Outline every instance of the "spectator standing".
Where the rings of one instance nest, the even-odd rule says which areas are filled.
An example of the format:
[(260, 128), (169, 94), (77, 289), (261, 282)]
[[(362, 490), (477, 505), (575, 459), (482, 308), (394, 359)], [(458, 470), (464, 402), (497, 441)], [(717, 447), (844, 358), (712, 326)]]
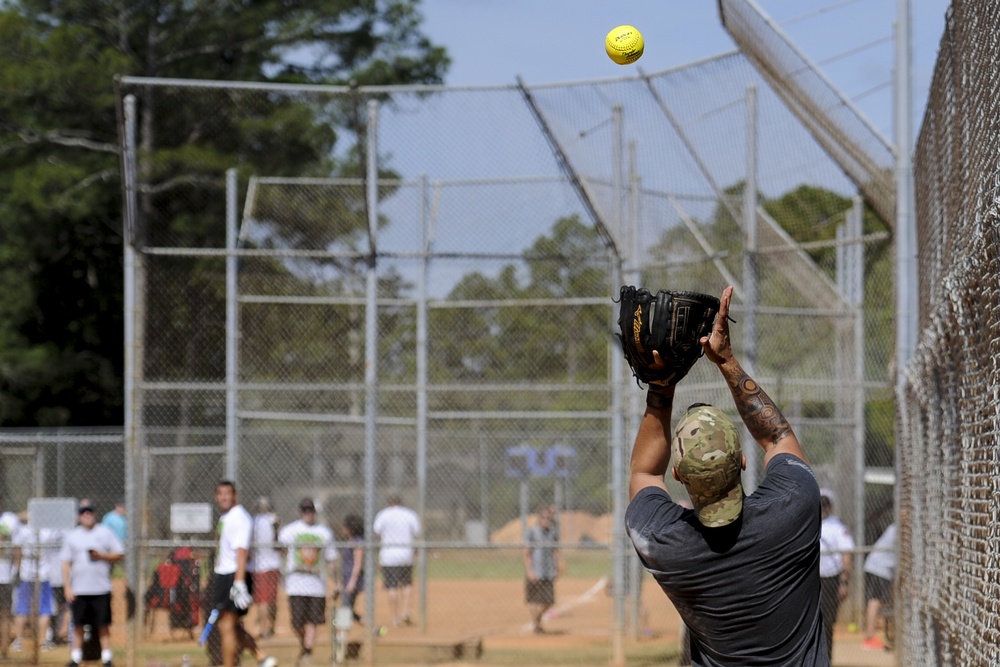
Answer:
[[(676, 607), (691, 636), (692, 665), (830, 667), (819, 603), (820, 503), (819, 487), (791, 426), (765, 391), (740, 365), (731, 348), (728, 314), (733, 287), (726, 287), (711, 334), (700, 339), (706, 359), (716, 365), (750, 434), (763, 451), (764, 477), (751, 496), (744, 496), (740, 474), (746, 463), (738, 429), (720, 409), (699, 402), (689, 406), (669, 437), (675, 385), (651, 385), (633, 449), (630, 466), (630, 501), (625, 518), (626, 529), (644, 565)], [(667, 472), (684, 485), (695, 509), (685, 509), (673, 500), (663, 481)], [(661, 370), (667, 366), (657, 349), (650, 369)]]
[(255, 640), (244, 628), (242, 620), (252, 602), (252, 580), (246, 568), (248, 556), (251, 545), (253, 520), (248, 511), (239, 503), (235, 484), (229, 480), (220, 480), (215, 486), (215, 501), (221, 513), (217, 526), (217, 550), (211, 587), (213, 608), (219, 612), (216, 626), (219, 632), (223, 667), (235, 667), (239, 655), (244, 648), (253, 653), (260, 667), (276, 667), (278, 661), (264, 653)]
[[(123, 545), (127, 545), (128, 525), (126, 511), (126, 506), (124, 500), (118, 500), (115, 504), (113, 510), (104, 514), (102, 518), (101, 523), (111, 529), (118, 539)], [(126, 592), (125, 590), (128, 618), (131, 618), (134, 613), (135, 605), (134, 593), (126, 581)], [(113, 568), (113, 577), (119, 567), (115, 565)]]
[[(15, 513), (5, 510), (0, 515), (0, 656), (5, 660), (8, 656), (8, 650), (11, 640), (13, 597), (13, 591), (16, 569), (14, 562), (14, 554), (13, 537), (17, 532), (20, 525), (20, 521)], [(0, 504), (0, 510), (4, 505)]]
[(275, 546), (280, 528), (279, 520), (268, 498), (263, 496), (257, 500), (253, 522), (252, 547), (247, 567), (253, 577), (253, 595), (258, 617), (258, 639), (271, 638), (274, 634), (277, 607), (277, 594), (282, 562), (281, 554)]
[(40, 648), (45, 651), (52, 649), (54, 645), (46, 639), (52, 612), (52, 591), (49, 579), (50, 560), (47, 551), (58, 544), (58, 536), (55, 531), (48, 529), (36, 530), (29, 525), (27, 513), (25, 512), (25, 520), (18, 528), (13, 538), (14, 549), (14, 561), (17, 567), (19, 582), (15, 594), (13, 636), (10, 651), (17, 652), (23, 650), (22, 637), (27, 620), (32, 614), (33, 605), (36, 616), (35, 637), (41, 644)]
[(821, 522), (820, 547), (820, 571), (821, 593), (820, 602), (824, 631), (827, 641), (829, 653), (832, 659), (833, 631), (840, 607), (848, 594), (853, 562), (854, 541), (848, 529), (834, 512), (834, 494), (828, 489), (820, 489)]
[(393, 627), (397, 627), (402, 623), (406, 625), (413, 625), (409, 609), (412, 590), (412, 572), (414, 553), (413, 541), (421, 533), (420, 519), (415, 512), (403, 505), (399, 495), (393, 494), (388, 498), (389, 505), (376, 514), (373, 524), (373, 531), (380, 541), (379, 563), (381, 567), (383, 584), (387, 592)]
[(49, 641), (55, 645), (63, 645), (69, 643), (69, 624), (71, 609), (65, 597), (65, 592), (61, 554), (61, 547), (68, 532), (64, 530), (52, 530), (52, 543), (45, 549), (45, 556), (49, 562), (49, 581), (52, 592), (52, 615), (49, 628)]
[(877, 634), (879, 617), (882, 606), (891, 602), (892, 583), (896, 567), (896, 547), (897, 525), (894, 521), (885, 530), (875, 543), (864, 564), (866, 601), (865, 632), (861, 647), (865, 650), (886, 650), (886, 645)]
[(105, 514), (101, 521), (102, 525), (107, 526), (114, 533), (116, 537), (123, 545), (126, 544), (127, 534), (127, 521), (126, 510), (124, 501), (117, 501), (112, 511)]
[(334, 566), (337, 559), (337, 553), (332, 532), (327, 526), (317, 523), (315, 502), (310, 498), (305, 498), (299, 503), (300, 519), (282, 528), (277, 539), (287, 553), (284, 587), (288, 597), (292, 626), (300, 641), (300, 653), (297, 664), (301, 666), (310, 664), (317, 628), (326, 625), (325, 611), (328, 593), (328, 584), (333, 582)]
[(112, 653), (109, 628), (112, 622), (111, 590), (111, 566), (124, 558), (124, 547), (110, 528), (97, 523), (94, 507), (87, 501), (82, 501), (78, 507), (78, 525), (66, 534), (60, 552), (60, 557), (65, 598), (70, 605), (73, 624), (70, 667), (78, 667), (83, 659), (84, 627), (88, 625), (97, 633), (101, 647), (101, 660), (103, 667), (112, 667)]
[(537, 523), (526, 530), (524, 540), (527, 545), (523, 552), (525, 571), (525, 600), (529, 608), (533, 632), (540, 634), (545, 632), (541, 622), (545, 614), (555, 603), (554, 584), (560, 569), (558, 550), (558, 533), (555, 525), (552, 507), (546, 506), (539, 509), (537, 516)]
[(364, 523), (361, 517), (355, 514), (345, 516), (342, 529), (344, 537), (348, 544), (341, 550), (341, 566), (343, 599), (342, 604), (352, 610), (353, 619), (357, 622), (361, 620), (361, 616), (354, 609), (357, 597), (364, 589)]

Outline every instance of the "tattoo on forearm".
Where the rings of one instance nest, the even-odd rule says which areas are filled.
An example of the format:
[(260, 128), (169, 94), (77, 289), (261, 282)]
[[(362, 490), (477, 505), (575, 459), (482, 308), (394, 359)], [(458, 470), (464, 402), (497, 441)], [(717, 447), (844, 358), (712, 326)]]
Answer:
[(739, 412), (752, 436), (759, 441), (769, 441), (772, 445), (791, 433), (791, 427), (775, 404), (761, 387), (740, 368), (740, 373), (729, 381), (730, 388)]

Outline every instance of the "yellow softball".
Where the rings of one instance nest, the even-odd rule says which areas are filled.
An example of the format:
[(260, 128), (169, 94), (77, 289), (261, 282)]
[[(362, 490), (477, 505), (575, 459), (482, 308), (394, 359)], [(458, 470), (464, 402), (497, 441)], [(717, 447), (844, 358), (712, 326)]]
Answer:
[(644, 48), (644, 40), (639, 30), (630, 25), (621, 25), (611, 30), (606, 36), (605, 47), (608, 55), (616, 64), (625, 65), (633, 63), (642, 56)]

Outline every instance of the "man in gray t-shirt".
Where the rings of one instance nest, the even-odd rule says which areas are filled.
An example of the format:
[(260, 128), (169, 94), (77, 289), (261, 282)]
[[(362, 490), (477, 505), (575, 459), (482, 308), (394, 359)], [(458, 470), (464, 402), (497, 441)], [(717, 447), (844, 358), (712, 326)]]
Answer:
[(544, 506), (538, 510), (537, 524), (527, 529), (523, 538), (527, 545), (523, 553), (525, 569), (525, 600), (528, 606), (532, 621), (532, 628), (535, 633), (545, 633), (541, 623), (544, 613), (554, 605), (554, 582), (559, 573), (560, 567), (558, 552), (558, 535), (555, 525), (555, 517), (551, 506)]
[[(690, 633), (692, 665), (700, 667), (831, 666), (821, 620), (819, 568), (820, 490), (794, 432), (771, 399), (740, 365), (731, 350), (728, 317), (732, 287), (725, 288), (711, 335), (700, 339), (707, 359), (719, 367), (748, 431), (764, 451), (765, 476), (754, 493), (744, 498), (740, 474), (746, 463), (736, 427), (720, 409), (702, 403), (689, 406), (669, 438), (674, 386), (651, 386), (631, 457), (630, 502), (625, 518), (626, 529), (641, 560), (676, 607)], [(694, 509), (682, 508), (667, 492), (663, 476), (669, 472), (685, 486)], [(653, 369), (665, 365), (657, 350)]]

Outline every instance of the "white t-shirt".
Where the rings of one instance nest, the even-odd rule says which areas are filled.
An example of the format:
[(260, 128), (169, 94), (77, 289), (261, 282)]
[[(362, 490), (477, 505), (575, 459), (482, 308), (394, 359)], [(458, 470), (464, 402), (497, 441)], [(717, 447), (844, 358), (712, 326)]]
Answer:
[(872, 550), (866, 558), (863, 568), (864, 572), (873, 574), (887, 580), (892, 580), (896, 566), (896, 557), (895, 546), (897, 527), (894, 521), (886, 529), (873, 545)]
[(840, 519), (834, 516), (830, 516), (821, 521), (820, 548), (820, 578), (828, 578), (838, 576), (843, 570), (843, 561), (844, 553), (853, 551), (855, 544), (850, 532)]
[(51, 529), (35, 529), (26, 524), (21, 524), (14, 533), (12, 541), (14, 545), (21, 548), (21, 556), (19, 574), (20, 580), (31, 582), (38, 581), (49, 582), (51, 557), (50, 550), (57, 547), (61, 536), (59, 532)]
[(54, 529), (51, 531), (52, 543), (46, 546), (44, 551), (46, 559), (48, 560), (49, 576), (49, 582), (52, 587), (62, 587), (64, 584), (62, 570), (61, 548), (68, 531), (60, 529)]
[(232, 574), (236, 572), (237, 566), (236, 554), (238, 549), (250, 550), (253, 524), (250, 514), (242, 505), (235, 505), (225, 514), (220, 517), (217, 526), (218, 545), (214, 569), (215, 574)]
[(247, 569), (252, 572), (266, 572), (280, 569), (282, 561), (281, 555), (278, 550), (270, 545), (275, 542), (277, 537), (275, 529), (277, 518), (274, 513), (263, 513), (256, 515), (253, 519), (253, 533), (252, 542), (253, 546), (248, 561)]
[(60, 553), (60, 562), (70, 562), (70, 584), (75, 595), (103, 595), (111, 592), (111, 570), (112, 564), (104, 560), (94, 561), (90, 559), (89, 550), (110, 553), (123, 554), (125, 549), (112, 530), (101, 524), (95, 524), (93, 528), (89, 529), (79, 525), (66, 534)]
[(17, 515), (9, 511), (4, 511), (0, 516), (0, 584), (9, 584), (13, 582), (14, 576), (14, 572), (12, 555), (13, 545), (13, 536), (16, 532), (20, 523)]
[(420, 533), (420, 522), (416, 512), (399, 505), (392, 505), (380, 511), (375, 517), (373, 524), (373, 530), (379, 537), (381, 544), (379, 555), (379, 564), (385, 566), (404, 566), (413, 564), (414, 550), (411, 543)]
[(284, 580), (284, 588), (289, 596), (325, 597), (326, 593), (325, 577), (330, 563), (334, 562), (338, 557), (332, 532), (328, 527), (318, 524), (309, 525), (304, 520), (298, 520), (281, 529), (278, 540), (287, 550), (286, 572)]

